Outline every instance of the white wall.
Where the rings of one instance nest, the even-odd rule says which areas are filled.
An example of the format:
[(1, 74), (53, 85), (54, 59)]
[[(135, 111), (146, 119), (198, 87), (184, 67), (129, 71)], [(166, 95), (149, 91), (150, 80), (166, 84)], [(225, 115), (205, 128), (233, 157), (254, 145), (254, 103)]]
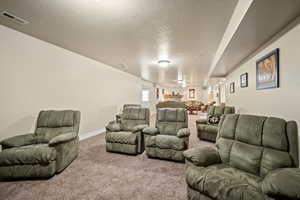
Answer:
[[(240, 113), (247, 113), (274, 116), (286, 119), (287, 120), (296, 120), (299, 127), (300, 123), (300, 59), (299, 55), (300, 49), (300, 24), (299, 24), (269, 45), (245, 63), (238, 68), (227, 77), (227, 94), (226, 99), (228, 104), (235, 105)], [(280, 87), (274, 89), (256, 90), (256, 60), (277, 48), (280, 48)], [(249, 81), (249, 87), (245, 88), (240, 88), (240, 75), (248, 71)], [(236, 92), (233, 94), (229, 94), (229, 83), (233, 82), (234, 81), (236, 86), (235, 88)]]
[(220, 90), (220, 103), (226, 103), (226, 84), (222, 84), (219, 86)]
[(209, 103), (208, 102), (208, 88), (204, 89), (202, 89), (202, 94), (200, 100), (201, 101), (205, 104)]
[(39, 111), (45, 109), (73, 109), (80, 110), (82, 115), (81, 122), (80, 133), (83, 134), (90, 131), (98, 130), (104, 128), (108, 121), (113, 120), (115, 115), (124, 103), (141, 103), (141, 80), (136, 77), (120, 71), (91, 59), (34, 38), (3, 26), (0, 26), (0, 123), (0, 139), (20, 134), (28, 133), (34, 131), (35, 121)]

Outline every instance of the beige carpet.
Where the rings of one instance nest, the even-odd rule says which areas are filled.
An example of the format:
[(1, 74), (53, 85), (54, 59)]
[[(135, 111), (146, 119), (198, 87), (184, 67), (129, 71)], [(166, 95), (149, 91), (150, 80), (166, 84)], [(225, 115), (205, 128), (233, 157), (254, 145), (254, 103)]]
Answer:
[[(18, 181), (0, 182), (0, 200), (67, 200), (71, 199), (82, 200), (186, 200), (186, 186), (184, 174), (184, 164), (168, 161), (153, 159), (148, 159), (145, 153), (137, 156), (131, 156), (113, 153), (106, 153), (105, 146), (104, 134), (84, 140), (80, 144), (80, 155), (68, 168), (61, 173), (47, 180), (38, 180)], [(201, 145), (213, 145), (210, 143), (200, 142), (196, 135), (195, 120), (203, 116), (189, 115), (189, 127), (192, 133), (190, 140), (190, 147)], [(154, 118), (152, 117), (151, 124), (153, 124)]]

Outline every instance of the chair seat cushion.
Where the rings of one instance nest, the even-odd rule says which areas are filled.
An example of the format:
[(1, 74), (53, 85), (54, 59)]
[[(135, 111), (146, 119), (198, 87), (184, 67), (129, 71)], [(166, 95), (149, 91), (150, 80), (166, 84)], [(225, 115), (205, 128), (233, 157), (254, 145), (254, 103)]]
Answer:
[(256, 199), (256, 200), (265, 198), (265, 196), (260, 190), (261, 178), (255, 175), (236, 169), (224, 164), (218, 164), (216, 165), (212, 165), (208, 167), (203, 167), (189, 166), (186, 172), (186, 180), (189, 186), (194, 189), (214, 199), (229, 199), (233, 200)]
[(212, 125), (198, 124), (197, 127), (198, 130), (208, 132), (217, 133), (218, 131), (218, 126), (216, 125)]
[(133, 145), (137, 144), (137, 135), (132, 133), (133, 132), (121, 131), (119, 132), (107, 132), (106, 137), (106, 142), (114, 143), (129, 144)]
[(49, 145), (47, 144), (37, 144), (33, 145), (29, 145), (20, 147), (16, 147), (3, 150), (5, 151), (0, 152), (0, 166), (16, 165), (37, 164), (48, 164), (52, 161), (56, 159), (56, 152), (55, 148), (47, 146)]
[(300, 199), (300, 169), (298, 168), (278, 168), (280, 169), (273, 170), (265, 176), (264, 180), (262, 182), (262, 191), (268, 195), (272, 197), (280, 196), (284, 197), (288, 197), (288, 199)]
[(159, 135), (155, 136), (152, 136), (148, 139), (146, 141), (146, 147), (157, 147), (161, 149), (166, 149), (181, 150), (185, 150), (186, 148), (185, 142), (184, 139), (181, 139), (176, 136), (166, 135)]

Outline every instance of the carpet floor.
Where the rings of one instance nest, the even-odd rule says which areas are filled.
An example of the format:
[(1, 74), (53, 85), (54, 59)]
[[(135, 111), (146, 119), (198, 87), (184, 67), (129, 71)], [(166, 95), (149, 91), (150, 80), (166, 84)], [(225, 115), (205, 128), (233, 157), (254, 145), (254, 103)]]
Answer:
[[(80, 153), (78, 158), (67, 168), (61, 173), (47, 180), (37, 180), (15, 181), (0, 182), (0, 200), (82, 200), (186, 200), (186, 186), (184, 173), (185, 165), (181, 163), (147, 158), (145, 151), (142, 155), (134, 156), (106, 152), (105, 147), (105, 135), (101, 134), (82, 141), (80, 143)], [(200, 142), (197, 137), (195, 124), (195, 120), (203, 117), (203, 114), (198, 115), (189, 115), (189, 127), (191, 130), (190, 143), (190, 147), (194, 147), (200, 145), (213, 145), (210, 143), (204, 142)], [(151, 116), (151, 124), (154, 124), (155, 119)]]

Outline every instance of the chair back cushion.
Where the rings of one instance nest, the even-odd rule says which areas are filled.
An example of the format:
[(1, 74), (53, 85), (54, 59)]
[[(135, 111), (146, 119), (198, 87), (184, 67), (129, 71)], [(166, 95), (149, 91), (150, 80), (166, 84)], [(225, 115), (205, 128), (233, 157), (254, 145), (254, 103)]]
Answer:
[(158, 129), (160, 134), (167, 135), (177, 135), (178, 130), (183, 128), (187, 128), (188, 126), (188, 117), (186, 109), (182, 108), (162, 108), (157, 110), (157, 113), (156, 126)]
[(69, 132), (76, 132), (78, 135), (80, 120), (80, 112), (78, 111), (66, 110), (59, 111), (49, 110), (47, 111), (40, 111), (37, 121), (35, 134), (36, 134), (40, 137), (38, 137), (41, 142), (48, 142), (53, 138), (61, 134)]
[(121, 119), (121, 129), (124, 131), (132, 131), (133, 128), (138, 125), (143, 124), (148, 124), (149, 126), (149, 110), (148, 108), (144, 108), (128, 107), (130, 108), (125, 108), (123, 111), (123, 115)]
[(127, 108), (141, 108), (141, 105), (139, 104), (124, 104), (123, 106), (123, 110), (125, 110)]
[(156, 109), (165, 108), (186, 108), (186, 104), (182, 102), (170, 101), (166, 101), (164, 102), (160, 102), (156, 105)]
[(209, 106), (208, 110), (208, 114), (210, 115), (214, 115), (218, 114), (216, 115), (230, 114), (234, 114), (235, 112), (235, 108), (230, 106)]
[(226, 163), (233, 167), (252, 173), (256, 175), (264, 176), (271, 170), (286, 167), (296, 167), (299, 165), (298, 160), (298, 136), (297, 125), (295, 121), (287, 122), (282, 119), (271, 117), (248, 115), (228, 114), (230, 115), (223, 115), (219, 124), (219, 128), (217, 140), (217, 146), (222, 162)]

